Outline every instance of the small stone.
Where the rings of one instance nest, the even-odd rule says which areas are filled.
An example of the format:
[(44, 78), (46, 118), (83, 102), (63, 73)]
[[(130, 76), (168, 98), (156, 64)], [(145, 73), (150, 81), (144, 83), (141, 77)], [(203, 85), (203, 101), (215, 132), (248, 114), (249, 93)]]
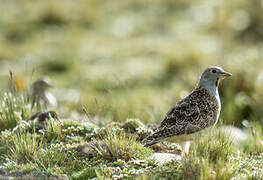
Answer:
[(91, 143), (86, 144), (82, 145), (81, 145), (76, 148), (75, 150), (80, 153), (78, 154), (83, 157), (89, 157), (91, 158), (97, 155), (97, 153), (93, 147)]
[(155, 153), (151, 155), (148, 159), (149, 160), (154, 160), (161, 165), (166, 163), (168, 162), (175, 161), (179, 161), (183, 158), (179, 155), (168, 153)]
[(6, 170), (2, 169), (1, 167), (0, 170), (0, 175), (6, 175), (7, 174)]

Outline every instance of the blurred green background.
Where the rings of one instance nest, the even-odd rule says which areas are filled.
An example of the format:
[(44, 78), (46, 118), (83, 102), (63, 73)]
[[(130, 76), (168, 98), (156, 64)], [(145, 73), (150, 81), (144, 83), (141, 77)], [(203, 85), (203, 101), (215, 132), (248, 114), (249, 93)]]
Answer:
[(78, 119), (81, 115), (83, 105), (92, 119), (101, 125), (105, 124), (111, 121), (124, 121), (128, 118), (140, 118), (144, 123), (160, 122), (166, 113), (176, 101), (188, 94), (196, 85), (203, 70), (207, 67), (213, 65), (219, 65), (234, 75), (219, 85), (223, 108), (221, 116), (221, 122), (241, 127), (241, 122), (246, 119), (263, 125), (263, 63), (261, 58), (263, 54), (263, 0), (257, 0), (150, 0), (125, 0), (121, 1), (93, 0), (1, 0), (0, 11), (0, 69), (1, 91), (6, 91), (8, 87), (9, 70), (13, 71), (18, 88), (22, 91), (27, 89), (34, 80), (47, 75), (57, 87), (52, 90), (60, 103), (59, 110), (63, 113)]

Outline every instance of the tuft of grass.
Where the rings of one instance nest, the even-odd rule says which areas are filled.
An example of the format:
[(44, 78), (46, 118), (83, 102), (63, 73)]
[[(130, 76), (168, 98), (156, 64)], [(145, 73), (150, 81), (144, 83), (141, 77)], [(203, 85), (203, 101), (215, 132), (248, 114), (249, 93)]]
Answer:
[(188, 159), (184, 159), (182, 163), (180, 175), (182, 179), (196, 179), (200, 180), (213, 179), (221, 179), (225, 180), (230, 179), (236, 176), (237, 174), (237, 169), (235, 169), (235, 165), (230, 163), (231, 162), (226, 162), (223, 160), (219, 160), (216, 162), (211, 162), (209, 158), (210, 157), (205, 157), (199, 156), (195, 153), (192, 153)]
[(214, 170), (215, 175), (215, 179), (229, 180), (230, 179), (234, 178), (238, 172), (238, 168), (234, 167), (236, 166), (234, 163), (226, 162), (224, 160), (218, 161), (217, 162), (217, 163), (213, 165), (212, 163), (210, 166), (215, 166), (216, 170)]
[(32, 169), (48, 173), (57, 174), (70, 173), (79, 169), (81, 169), (87, 165), (86, 159), (77, 159), (77, 152), (73, 150), (74, 145), (63, 143), (62, 142), (58, 143), (54, 143), (49, 144), (44, 136), (39, 135), (35, 133), (33, 134), (22, 132), (24, 133), (18, 133), (12, 134), (9, 138), (5, 138), (6, 148), (5, 146), (6, 153), (6, 158), (8, 162), (4, 163), (7, 164), (10, 162), (14, 162), (14, 167), (9, 167), (16, 169), (21, 166), (22, 167), (29, 167)]
[(209, 162), (207, 158), (200, 158), (194, 153), (190, 155), (188, 159), (184, 159), (182, 163), (180, 175), (182, 178), (183, 179), (189, 179), (189, 180), (193, 178), (194, 179), (206, 179), (209, 175), (211, 173), (211, 169), (209, 166)]
[(28, 102), (24, 95), (13, 95), (13, 94), (9, 92), (10, 93), (3, 93), (5, 94), (1, 97), (0, 110), (1, 108), (0, 115), (0, 131), (2, 131), (6, 129), (14, 128), (18, 123), (19, 122), (23, 120), (27, 120), (31, 114), (33, 110), (32, 111), (31, 106)]
[(43, 134), (43, 136), (47, 142), (49, 142), (56, 139), (63, 140), (63, 138), (61, 126), (62, 123), (58, 120), (54, 119), (55, 118), (50, 117), (46, 123), (45, 128), (46, 129), (42, 130)]
[(232, 141), (228, 136), (226, 133), (218, 132), (220, 133), (213, 133), (212, 130), (214, 129), (210, 129), (207, 136), (202, 136), (202, 138), (199, 138), (194, 146), (193, 151), (197, 153), (197, 156), (200, 156), (209, 159), (209, 161), (215, 162), (219, 160), (224, 160), (222, 161), (228, 160), (229, 157), (234, 151), (235, 150), (233, 144), (232, 146)]
[(124, 159), (122, 160), (128, 161), (134, 159), (144, 159), (148, 157), (153, 152), (149, 148), (145, 148), (143, 145), (136, 141), (136, 136), (130, 135), (128, 135), (122, 132), (118, 133), (112, 132), (114, 133), (108, 133), (108, 134), (104, 140), (103, 138), (103, 143), (99, 143), (99, 144), (96, 148), (96, 150), (99, 156), (104, 159), (107, 160), (111, 161), (115, 161), (119, 159)]
[(11, 139), (5, 139), (8, 153), (8, 158), (18, 163), (22, 163), (29, 162), (35, 160), (35, 158), (38, 158), (38, 154), (40, 149), (44, 147), (45, 145), (44, 139), (40, 137), (36, 134), (24, 133), (16, 133), (9, 137)]
[(36, 160), (30, 162), (35, 164), (38, 170), (46, 172), (52, 171), (50, 172), (62, 174), (63, 173), (70, 173), (74, 171), (82, 168), (86, 166), (87, 164), (88, 163), (84, 160), (80, 159), (77, 158), (77, 152), (74, 151), (72, 147), (74, 147), (72, 145), (63, 143), (54, 143), (41, 149)]
[(208, 131), (206, 136), (197, 136), (191, 152), (188, 158), (183, 160), (182, 165), (180, 176), (184, 179), (192, 179), (194, 176), (194, 179), (230, 179), (236, 175), (236, 171), (233, 167), (233, 163), (230, 162), (235, 155), (235, 148), (232, 144), (232, 140), (228, 136), (226, 133), (218, 132), (220, 133), (213, 133), (212, 129)]
[(249, 139), (243, 145), (243, 152), (250, 154), (254, 154), (259, 155), (263, 153), (263, 142), (262, 140), (263, 136), (263, 132), (260, 124), (255, 122), (252, 123), (247, 126), (247, 131), (249, 135), (250, 133)]

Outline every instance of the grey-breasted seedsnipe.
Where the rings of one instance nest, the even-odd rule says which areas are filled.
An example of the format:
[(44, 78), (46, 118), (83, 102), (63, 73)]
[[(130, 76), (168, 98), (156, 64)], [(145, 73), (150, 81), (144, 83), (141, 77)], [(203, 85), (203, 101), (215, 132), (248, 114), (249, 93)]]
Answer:
[(219, 82), (226, 77), (232, 76), (229, 72), (224, 71), (222, 68), (215, 66), (206, 69), (202, 74), (199, 81), (198, 85), (188, 96), (181, 100), (168, 112), (158, 128), (153, 134), (145, 138), (142, 142), (146, 147), (150, 146), (159, 142), (167, 138), (175, 137), (181, 135), (189, 135), (215, 125), (217, 122), (220, 114), (221, 104), (218, 89)]
[(42, 101), (46, 109), (49, 105), (51, 107), (55, 107), (57, 106), (57, 102), (55, 96), (48, 91), (49, 88), (53, 87), (53, 86), (47, 78), (43, 78), (38, 80), (33, 83), (31, 89), (32, 107), (36, 105), (39, 108)]

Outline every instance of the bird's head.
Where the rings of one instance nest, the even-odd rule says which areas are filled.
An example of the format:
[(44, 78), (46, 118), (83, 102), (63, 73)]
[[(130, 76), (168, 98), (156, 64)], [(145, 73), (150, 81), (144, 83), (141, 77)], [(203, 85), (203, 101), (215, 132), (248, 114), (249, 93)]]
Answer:
[(59, 115), (55, 112), (57, 111), (49, 111), (47, 112), (42, 112), (37, 115), (38, 119), (39, 122), (43, 122), (47, 120), (48, 119), (53, 118), (54, 120), (58, 120), (59, 119)]
[(220, 81), (221, 80), (232, 75), (231, 73), (224, 71), (221, 67), (215, 66), (213, 66), (206, 69), (205, 70), (202, 74), (200, 80), (199, 85), (208, 86), (213, 86), (218, 87), (218, 85)]
[(59, 116), (56, 111), (48, 111), (47, 113), (49, 117), (52, 117), (54, 119), (59, 119)]
[(33, 86), (33, 89), (40, 91), (42, 90), (43, 91), (49, 88), (54, 87), (50, 82), (51, 81), (47, 78), (44, 78), (40, 79), (34, 82), (32, 86)]

